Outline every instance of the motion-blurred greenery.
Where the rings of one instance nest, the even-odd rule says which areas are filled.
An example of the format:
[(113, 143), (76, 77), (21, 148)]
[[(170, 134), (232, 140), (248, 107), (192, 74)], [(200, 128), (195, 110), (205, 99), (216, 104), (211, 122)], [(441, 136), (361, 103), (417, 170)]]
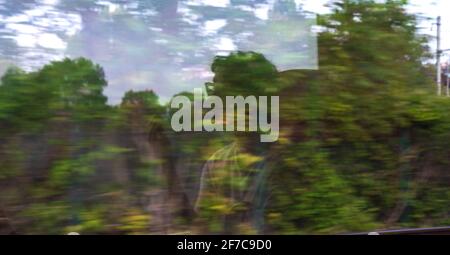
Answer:
[(450, 224), (450, 156), (450, 99), (434, 95), (427, 39), (418, 35), (416, 17), (405, 12), (406, 1), (343, 0), (335, 3), (332, 14), (320, 16), (319, 53), (320, 70), (316, 71), (295, 70), (280, 72), (263, 55), (253, 52), (236, 52), (227, 57), (217, 57), (212, 66), (215, 80), (205, 85), (211, 95), (280, 95), (281, 137), (276, 144), (260, 144), (257, 135), (246, 133), (174, 133), (170, 127), (170, 113), (168, 105), (162, 105), (153, 91), (128, 92), (119, 106), (109, 106), (102, 92), (107, 84), (102, 68), (83, 58), (53, 62), (34, 72), (26, 72), (18, 68), (10, 68), (1, 80), (0, 93), (0, 233), (61, 234), (76, 231), (85, 234), (148, 234), (159, 233), (328, 234), (391, 228), (440, 226)]

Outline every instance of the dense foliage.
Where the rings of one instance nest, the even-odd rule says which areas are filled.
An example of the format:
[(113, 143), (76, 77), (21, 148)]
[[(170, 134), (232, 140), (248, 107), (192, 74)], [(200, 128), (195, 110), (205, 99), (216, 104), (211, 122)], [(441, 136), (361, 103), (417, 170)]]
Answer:
[(9, 69), (2, 78), (0, 88), (0, 233), (62, 234), (73, 231), (89, 234), (218, 233), (262, 233), (281, 234), (340, 233), (404, 227), (449, 226), (450, 200), (450, 99), (434, 96), (426, 62), (429, 57), (426, 39), (418, 35), (416, 17), (405, 12), (405, 1), (343, 0), (334, 5), (332, 14), (320, 16), (322, 31), (319, 36), (320, 69), (316, 71), (293, 70), (281, 73), (261, 54), (253, 52), (236, 52), (227, 57), (216, 57), (212, 65), (215, 78), (205, 86), (211, 95), (280, 95), (281, 139), (274, 144), (260, 144), (256, 133), (174, 133), (170, 127), (170, 110), (152, 91), (128, 92), (119, 106), (109, 106), (102, 92), (107, 84), (102, 68), (85, 59), (66, 60), (53, 62), (34, 72), (26, 72), (16, 68)]

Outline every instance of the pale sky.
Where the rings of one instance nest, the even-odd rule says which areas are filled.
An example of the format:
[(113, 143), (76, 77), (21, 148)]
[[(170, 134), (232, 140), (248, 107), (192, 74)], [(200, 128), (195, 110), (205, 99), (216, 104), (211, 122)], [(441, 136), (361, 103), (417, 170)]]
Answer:
[[(435, 18), (440, 15), (442, 19), (442, 49), (450, 49), (450, 0), (427, 0), (429, 1), (421, 0), (411, 0), (412, 8), (411, 6), (411, 11), (415, 13), (421, 13), (427, 17), (433, 18), (435, 20), (425, 22), (425, 20), (422, 24), (423, 29), (421, 30), (424, 32), (432, 35), (436, 35), (436, 28), (432, 23), (436, 23)], [(432, 46), (435, 50), (436, 43), (434, 40)]]

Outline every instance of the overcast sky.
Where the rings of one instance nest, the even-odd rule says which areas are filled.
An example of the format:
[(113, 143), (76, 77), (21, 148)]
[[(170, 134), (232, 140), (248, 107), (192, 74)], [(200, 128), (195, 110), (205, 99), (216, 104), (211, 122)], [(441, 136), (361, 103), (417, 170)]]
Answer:
[[(415, 13), (423, 13), (423, 15), (434, 19), (438, 16), (442, 16), (442, 47), (445, 49), (450, 49), (450, 0), (435, 0), (431, 1), (417, 0), (411, 0), (411, 11)], [(435, 19), (434, 21), (423, 22), (424, 32), (433, 34), (434, 36), (436, 33), (436, 28), (431, 24), (435, 23)], [(431, 45), (435, 48), (436, 42)]]

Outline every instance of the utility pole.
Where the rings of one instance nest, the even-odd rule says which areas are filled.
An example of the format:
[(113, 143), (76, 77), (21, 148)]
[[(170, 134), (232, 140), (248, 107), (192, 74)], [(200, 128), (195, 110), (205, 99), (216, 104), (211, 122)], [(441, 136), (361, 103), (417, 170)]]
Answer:
[(447, 81), (446, 84), (446, 89), (447, 97), (450, 97), (450, 56), (449, 59), (447, 63), (446, 78), (447, 78), (446, 81)]
[(441, 18), (439, 15), (437, 18), (437, 46), (436, 57), (437, 61), (436, 65), (437, 73), (437, 95), (440, 96), (441, 96), (442, 92), (441, 69), (441, 26)]

